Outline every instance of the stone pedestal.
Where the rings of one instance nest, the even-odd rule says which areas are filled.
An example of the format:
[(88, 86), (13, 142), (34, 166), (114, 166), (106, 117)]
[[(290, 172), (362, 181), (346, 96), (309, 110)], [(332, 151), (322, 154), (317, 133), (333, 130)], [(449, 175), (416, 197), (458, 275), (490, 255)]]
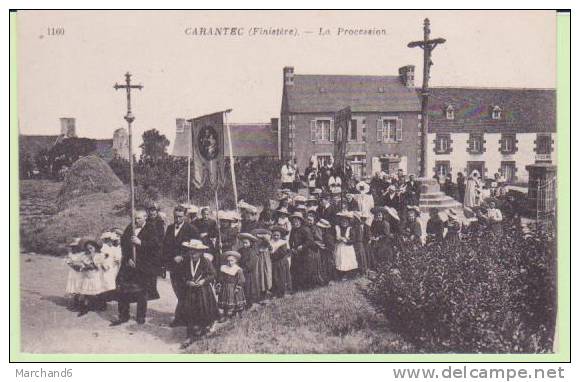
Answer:
[(419, 206), (422, 212), (428, 212), (431, 208), (435, 208), (438, 210), (445, 210), (449, 209), (462, 208), (462, 204), (451, 197), (443, 193), (440, 189), (440, 184), (434, 178), (423, 178), (419, 180), (421, 184), (420, 188), (421, 192), (420, 197)]
[(556, 194), (556, 172), (557, 168), (555, 165), (547, 163), (536, 163), (525, 167), (529, 174), (528, 189), (528, 208), (531, 213), (548, 213), (555, 210)]

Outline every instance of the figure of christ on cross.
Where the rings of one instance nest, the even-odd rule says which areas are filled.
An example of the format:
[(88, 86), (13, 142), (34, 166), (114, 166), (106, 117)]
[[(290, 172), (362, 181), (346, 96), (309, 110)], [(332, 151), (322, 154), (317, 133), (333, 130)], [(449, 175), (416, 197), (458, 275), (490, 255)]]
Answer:
[(424, 51), (423, 69), (423, 80), (421, 94), (422, 98), (421, 113), (421, 152), (420, 177), (426, 177), (427, 165), (427, 149), (428, 118), (427, 114), (429, 91), (428, 83), (430, 76), (430, 68), (433, 64), (431, 58), (431, 54), (437, 45), (442, 44), (447, 41), (443, 38), (430, 39), (430, 22), (427, 17), (424, 21), (424, 36), (423, 40), (410, 42), (407, 46), (411, 48), (420, 47)]

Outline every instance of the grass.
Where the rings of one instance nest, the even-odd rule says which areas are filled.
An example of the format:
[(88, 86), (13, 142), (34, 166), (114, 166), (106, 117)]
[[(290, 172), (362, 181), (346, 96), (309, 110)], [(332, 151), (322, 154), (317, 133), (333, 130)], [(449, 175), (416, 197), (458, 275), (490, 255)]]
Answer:
[(243, 316), (229, 321), (215, 332), (195, 342), (188, 351), (192, 353), (227, 353), (231, 354), (254, 353), (269, 354), (273, 353), (290, 354), (391, 353), (413, 353), (413, 348), (398, 336), (390, 331), (382, 314), (377, 314), (365, 298), (360, 288), (363, 279), (337, 283), (311, 291), (299, 292), (283, 299), (274, 300), (265, 306), (261, 306), (254, 310), (244, 312)]

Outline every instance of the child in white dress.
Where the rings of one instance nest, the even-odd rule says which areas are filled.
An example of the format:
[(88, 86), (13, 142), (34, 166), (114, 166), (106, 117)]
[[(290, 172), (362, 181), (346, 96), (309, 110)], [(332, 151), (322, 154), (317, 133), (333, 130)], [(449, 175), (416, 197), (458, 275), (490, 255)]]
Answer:
[(346, 275), (345, 273), (358, 268), (358, 264), (354, 247), (352, 228), (350, 224), (350, 219), (352, 218), (352, 214), (347, 211), (342, 211), (336, 215), (340, 220), (340, 224), (335, 226), (336, 241), (335, 252), (335, 263), (337, 271), (342, 274), (344, 279)]
[(81, 270), (80, 272), (82, 258), (84, 255), (80, 247), (81, 239), (79, 238), (74, 238), (71, 243), (68, 244), (68, 253), (65, 259), (65, 263), (69, 266), (69, 270), (67, 280), (65, 291), (67, 295), (71, 298), (69, 309), (75, 311), (79, 310), (80, 304), (79, 293), (83, 277)]
[(86, 240), (83, 244), (84, 252), (81, 261), (81, 266), (80, 270), (83, 276), (81, 281), (79, 290), (80, 300), (80, 310), (78, 314), (79, 317), (86, 315), (98, 299), (97, 296), (103, 292), (103, 257), (100, 252), (102, 245), (99, 241), (91, 240)]

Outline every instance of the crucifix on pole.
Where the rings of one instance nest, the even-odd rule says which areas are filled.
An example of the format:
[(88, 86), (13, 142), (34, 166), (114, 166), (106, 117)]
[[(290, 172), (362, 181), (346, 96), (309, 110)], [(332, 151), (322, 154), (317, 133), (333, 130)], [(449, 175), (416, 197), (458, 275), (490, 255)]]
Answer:
[(421, 108), (421, 154), (420, 177), (427, 177), (427, 166), (428, 124), (428, 108), (429, 88), (430, 68), (433, 64), (431, 58), (431, 54), (437, 45), (442, 44), (447, 41), (443, 38), (430, 39), (430, 22), (427, 17), (424, 21), (424, 36), (423, 40), (410, 42), (408, 45), (409, 48), (420, 47), (423, 51), (423, 80), (421, 92), (421, 97), (422, 101)]
[[(127, 122), (128, 126), (128, 140), (130, 172), (130, 193), (131, 215), (131, 221), (132, 233), (135, 234), (135, 208), (134, 175), (133, 161), (132, 144), (132, 123), (135, 118), (131, 110), (131, 89), (137, 89), (141, 90), (144, 86), (140, 85), (131, 85), (131, 75), (128, 71), (125, 75), (125, 85), (120, 85), (115, 82), (114, 88), (115, 90), (126, 89), (127, 105), (127, 112), (124, 118)], [(136, 254), (136, 250), (133, 244), (133, 259), (135, 262)]]

